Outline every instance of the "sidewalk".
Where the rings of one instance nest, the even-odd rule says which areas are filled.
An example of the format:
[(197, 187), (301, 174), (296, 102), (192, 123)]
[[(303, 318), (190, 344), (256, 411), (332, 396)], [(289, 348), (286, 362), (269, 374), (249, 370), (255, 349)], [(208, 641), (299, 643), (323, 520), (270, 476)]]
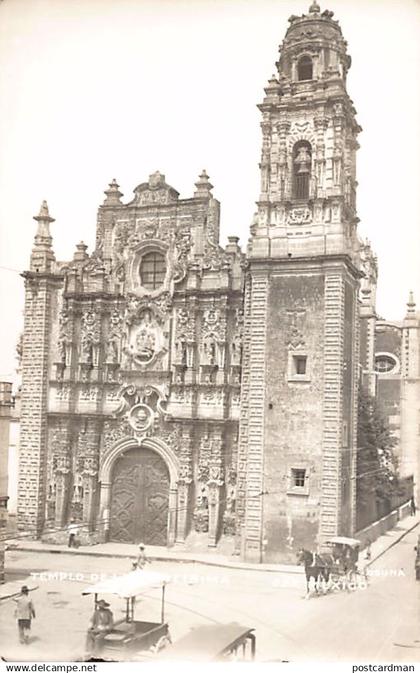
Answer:
[(379, 537), (376, 541), (371, 544), (371, 559), (369, 560), (365, 559), (365, 549), (361, 552), (358, 565), (361, 569), (366, 568), (380, 557), (389, 549), (396, 544), (410, 532), (420, 524), (420, 513), (418, 513), (414, 516), (408, 516), (400, 520), (397, 525), (386, 533)]
[[(303, 574), (303, 566), (272, 563), (254, 564), (241, 562), (237, 557), (211, 553), (201, 553), (187, 552), (178, 547), (169, 548), (154, 546), (147, 546), (148, 557), (152, 560), (156, 561), (186, 563), (194, 563), (212, 566), (258, 571), (295, 574)], [(14, 552), (28, 552), (62, 554), (85, 556), (132, 558), (134, 560), (137, 555), (137, 546), (119, 543), (108, 543), (74, 549), (59, 545), (45, 544), (39, 541), (26, 540), (28, 541), (19, 541), (17, 547), (11, 542), (9, 549)], [(362, 569), (367, 567), (386, 552), (391, 547), (396, 544), (420, 523), (420, 513), (414, 517), (409, 516), (399, 521), (397, 526), (386, 533), (371, 544), (371, 560), (366, 560), (364, 551), (360, 553), (359, 566)]]

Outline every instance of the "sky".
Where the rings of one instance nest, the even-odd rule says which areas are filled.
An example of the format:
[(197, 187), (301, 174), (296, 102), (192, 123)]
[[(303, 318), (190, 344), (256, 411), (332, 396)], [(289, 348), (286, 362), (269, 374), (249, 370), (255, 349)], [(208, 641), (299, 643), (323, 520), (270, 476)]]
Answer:
[[(135, 187), (158, 169), (184, 199), (192, 196), (198, 175), (204, 167), (210, 176), (215, 197), (221, 201), (221, 243), (230, 235), (239, 235), (245, 248), (259, 190), (260, 114), (256, 106), (263, 99), (263, 89), (273, 72), (290, 14), (307, 13), (310, 0), (0, 0), (0, 380), (13, 380), (16, 365), (15, 347), (23, 322), (23, 280), (19, 274), (27, 268), (41, 201), (46, 198), (55, 221), (51, 228), (57, 260), (70, 259), (77, 243), (83, 239), (92, 251), (97, 211), (108, 183), (115, 177), (127, 203)], [(420, 39), (420, 0), (332, 0), (320, 8), (333, 10), (340, 23), (353, 61), (347, 85), (363, 128), (357, 160), (359, 233), (370, 240), (379, 262), (378, 312), (388, 319), (402, 320), (410, 288), (420, 304)]]

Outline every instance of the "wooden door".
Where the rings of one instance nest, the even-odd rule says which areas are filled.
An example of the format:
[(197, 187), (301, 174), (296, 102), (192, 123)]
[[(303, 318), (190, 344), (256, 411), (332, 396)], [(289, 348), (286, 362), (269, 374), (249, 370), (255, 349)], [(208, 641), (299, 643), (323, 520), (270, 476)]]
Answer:
[(111, 517), (110, 540), (119, 542), (136, 543), (143, 542), (150, 545), (167, 545), (169, 486), (169, 473), (166, 465), (161, 457), (152, 450), (144, 448), (137, 448), (129, 451), (117, 461), (113, 472), (111, 504)]

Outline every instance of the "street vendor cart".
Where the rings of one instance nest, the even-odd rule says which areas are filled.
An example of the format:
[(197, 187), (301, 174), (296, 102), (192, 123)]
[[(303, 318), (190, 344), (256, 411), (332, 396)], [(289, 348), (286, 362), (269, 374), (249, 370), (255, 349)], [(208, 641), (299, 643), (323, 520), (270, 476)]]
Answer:
[[(85, 589), (81, 594), (86, 595), (90, 594), (94, 596), (95, 610), (105, 601), (98, 600), (101, 595), (113, 595), (125, 600), (125, 617), (113, 623), (112, 628), (106, 632), (95, 634), (93, 641), (93, 647), (89, 653), (91, 657), (117, 661), (128, 660), (140, 652), (160, 649), (166, 642), (170, 642), (169, 628), (165, 620), (165, 588), (170, 578), (155, 572), (148, 572), (144, 570), (135, 570), (127, 574), (111, 578), (95, 584)], [(141, 621), (136, 618), (135, 613), (136, 597), (144, 594), (160, 588), (161, 593), (160, 610), (160, 621)]]

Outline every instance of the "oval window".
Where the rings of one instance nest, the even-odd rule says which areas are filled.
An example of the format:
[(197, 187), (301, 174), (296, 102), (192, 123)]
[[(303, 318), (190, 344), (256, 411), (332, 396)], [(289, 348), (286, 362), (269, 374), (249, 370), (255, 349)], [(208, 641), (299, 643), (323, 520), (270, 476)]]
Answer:
[(375, 357), (375, 370), (379, 373), (388, 373), (397, 368), (398, 363), (396, 359), (390, 355), (379, 355)]

